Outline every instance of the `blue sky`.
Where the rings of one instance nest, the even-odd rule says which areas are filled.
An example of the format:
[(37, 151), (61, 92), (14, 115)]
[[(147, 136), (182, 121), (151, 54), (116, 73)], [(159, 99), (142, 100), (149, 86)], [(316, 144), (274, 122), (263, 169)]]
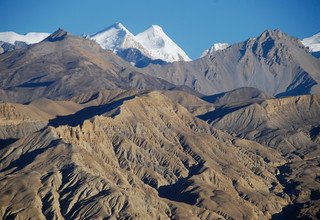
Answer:
[(279, 28), (285, 32), (300, 38), (310, 36), (320, 31), (320, 0), (160, 0), (156, 1), (148, 0), (57, 0), (0, 0), (0, 31), (14, 31), (19, 33), (36, 32), (52, 32), (60, 27), (76, 35), (94, 33), (118, 21), (135, 34), (140, 32), (154, 24), (160, 25), (164, 30), (178, 45), (182, 47), (191, 58), (196, 58), (207, 48), (216, 42), (225, 42), (232, 43), (239, 42), (258, 35), (265, 30)]

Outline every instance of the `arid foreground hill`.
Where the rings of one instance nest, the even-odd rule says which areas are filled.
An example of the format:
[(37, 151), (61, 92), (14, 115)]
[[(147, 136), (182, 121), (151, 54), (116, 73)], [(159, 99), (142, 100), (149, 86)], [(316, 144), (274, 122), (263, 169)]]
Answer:
[[(133, 98), (121, 98), (108, 104), (94, 105), (106, 98), (106, 90), (86, 104), (78, 104), (72, 101), (52, 101), (43, 99), (26, 105), (5, 103), (1, 105), (1, 138), (8, 142), (2, 141), (0, 170), (1, 218), (56, 218), (60, 219), (89, 218), (102, 218), (106, 217), (148, 219), (162, 218), (211, 219), (220, 218), (249, 219), (268, 219), (275, 215), (285, 214), (286, 210), (294, 207), (296, 216), (307, 217), (315, 217), (319, 211), (319, 132), (318, 127), (307, 127), (297, 130), (292, 127), (307, 120), (311, 126), (319, 125), (320, 103), (320, 96), (306, 96), (268, 100), (247, 105), (222, 116), (220, 120), (214, 119), (215, 111), (220, 111), (221, 106), (199, 118), (206, 117), (210, 124), (198, 118), (187, 110), (191, 107), (208, 111), (215, 109), (210, 104), (182, 92), (155, 92), (139, 95)], [(283, 112), (292, 115), (289, 123), (277, 119)], [(240, 129), (244, 134), (238, 135), (231, 129), (237, 129), (237, 122), (249, 129)], [(249, 130), (257, 125), (255, 137)], [(93, 112), (101, 114), (84, 120)], [(299, 140), (298, 146), (294, 146), (294, 137)], [(188, 99), (193, 99), (192, 106), (187, 105)], [(271, 136), (269, 129), (277, 129)], [(56, 116), (55, 110), (65, 116)], [(232, 135), (214, 128), (224, 129)], [(285, 102), (277, 112), (280, 102)], [(169, 97), (181, 97), (178, 101)], [(45, 109), (38, 106), (50, 106)]]
[[(102, 50), (93, 41), (71, 36), (61, 29), (40, 43), (0, 55), (0, 95), (1, 99), (0, 110), (0, 219), (297, 219), (320, 219), (320, 96), (308, 93), (316, 89), (320, 71), (317, 67), (318, 62), (311, 58), (312, 69), (290, 87), (287, 81), (284, 87), (276, 91), (267, 91), (251, 87), (235, 88), (230, 84), (230, 91), (222, 91), (217, 87), (212, 89), (223, 93), (204, 96), (182, 84), (175, 85), (168, 77), (157, 78), (150, 72), (141, 71), (110, 52)], [(279, 98), (271, 97), (283, 92), (298, 95)], [(296, 51), (309, 58), (302, 47)], [(259, 38), (267, 38), (274, 33), (267, 32)], [(311, 78), (315, 80), (310, 84), (302, 84)], [(175, 63), (186, 67), (192, 64)], [(309, 88), (304, 92), (300, 93), (302, 88)], [(283, 36), (277, 32), (276, 38)]]

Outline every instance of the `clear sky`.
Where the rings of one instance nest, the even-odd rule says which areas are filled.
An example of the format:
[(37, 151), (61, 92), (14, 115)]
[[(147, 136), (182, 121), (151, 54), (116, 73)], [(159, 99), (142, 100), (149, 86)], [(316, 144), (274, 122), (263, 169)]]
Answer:
[(0, 31), (14, 31), (21, 34), (29, 32), (52, 32), (60, 27), (77, 35), (94, 33), (109, 26), (118, 21), (128, 28), (134, 35), (154, 24), (160, 25), (164, 30), (178, 45), (182, 47), (191, 58), (196, 58), (206, 49), (216, 42), (226, 42), (230, 44), (243, 41), (250, 37), (255, 37), (265, 30), (279, 28), (283, 31), (300, 38), (308, 37), (320, 31), (320, 0), (161, 0), (155, 1), (149, 0), (25, 0), (0, 0)]

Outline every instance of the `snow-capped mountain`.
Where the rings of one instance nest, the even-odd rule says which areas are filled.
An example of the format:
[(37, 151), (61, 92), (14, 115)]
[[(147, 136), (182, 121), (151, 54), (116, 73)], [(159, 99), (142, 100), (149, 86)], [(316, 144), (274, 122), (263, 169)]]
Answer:
[(185, 52), (165, 34), (163, 30), (160, 26), (156, 25), (152, 25), (152, 26), (143, 32), (137, 35), (136, 34), (136, 39), (142, 44), (151, 55), (151, 58), (156, 59), (160, 59), (168, 62), (181, 61), (191, 61), (191, 60)]
[(305, 38), (301, 41), (304, 46), (308, 47), (311, 53), (313, 53), (315, 56), (320, 57), (320, 33), (318, 33), (308, 38)]
[(200, 58), (206, 56), (206, 55), (210, 55), (219, 50), (223, 50), (227, 48), (230, 45), (227, 43), (215, 43), (213, 46), (208, 49), (204, 51), (200, 57)]
[[(100, 44), (102, 48), (110, 50), (126, 59), (130, 62), (136, 63), (141, 61), (146, 62), (147, 59), (149, 63), (153, 60), (161, 60), (166, 62), (183, 61), (189, 61), (191, 60), (184, 51), (167, 36), (164, 32), (161, 27), (154, 25), (148, 29), (141, 33), (135, 36), (127, 29), (120, 23), (115, 23), (115, 24), (95, 34), (85, 37), (94, 40), (99, 44)], [(135, 61), (134, 55), (138, 56)]]
[(31, 32), (24, 35), (21, 35), (14, 32), (0, 32), (0, 41), (1, 41), (14, 45), (16, 41), (17, 42), (23, 42), (27, 44), (32, 44), (37, 43), (43, 40), (49, 36), (51, 34), (47, 33), (39, 33)]
[(139, 50), (144, 54), (147, 56), (147, 52), (143, 46), (136, 40), (135, 36), (120, 23), (115, 23), (115, 24), (95, 34), (91, 35), (90, 34), (87, 38), (94, 40), (99, 44), (102, 48), (110, 50), (116, 53), (122, 50), (130, 48), (135, 48)]

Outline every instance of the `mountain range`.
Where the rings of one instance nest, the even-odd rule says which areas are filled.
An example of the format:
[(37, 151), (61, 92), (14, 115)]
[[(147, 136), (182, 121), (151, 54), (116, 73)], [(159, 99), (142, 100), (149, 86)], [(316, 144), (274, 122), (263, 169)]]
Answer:
[(212, 54), (203, 57), (192, 62), (180, 62), (163, 65), (148, 65), (143, 71), (177, 85), (185, 85), (205, 95), (210, 95), (228, 91), (243, 87), (253, 87), (262, 91), (271, 96), (275, 96), (279, 97), (291, 95), (306, 94), (310, 93), (319, 94), (319, 72), (320, 64), (319, 60), (312, 56), (299, 40), (284, 33), (279, 30), (267, 30), (256, 38), (252, 38), (240, 43), (234, 44), (223, 50), (219, 50)]
[[(83, 35), (84, 37), (95, 41), (103, 48), (112, 51), (134, 65), (141, 67), (146, 66), (151, 63), (160, 63), (180, 61), (192, 61), (183, 50), (173, 41), (166, 35), (160, 26), (154, 25), (141, 33), (134, 35), (120, 23), (116, 23), (107, 28), (94, 34), (88, 35)], [(4, 32), (0, 34), (0, 42), (7, 43), (2, 46), (3, 52), (8, 51), (13, 49), (15, 44), (20, 43), (30, 44), (37, 43), (49, 36), (47, 33), (29, 33), (25, 35), (20, 35), (13, 32)]]
[[(81, 35), (85, 38), (94, 40), (103, 48), (112, 51), (129, 62), (138, 67), (144, 67), (151, 63), (158, 64), (170, 63), (178, 61), (191, 61), (187, 54), (166, 34), (160, 26), (156, 25), (152, 25), (146, 30), (136, 35), (133, 34), (122, 24), (118, 22), (96, 33), (88, 35), (86, 34)], [(25, 35), (21, 35), (14, 32), (0, 32), (0, 53), (6, 52), (14, 49), (24, 47), (29, 44), (38, 43), (50, 35), (49, 33), (40, 33), (30, 32)], [(311, 37), (301, 40), (304, 46), (308, 47), (311, 53), (318, 58), (318, 54), (320, 50), (320, 43), (319, 33)], [(211, 54), (219, 50), (222, 50), (228, 47), (229, 43), (215, 43), (201, 54), (200, 58), (206, 55)]]
[[(121, 24), (118, 23), (96, 35), (96, 41), (72, 35), (60, 29), (38, 44), (33, 44), (22, 50), (16, 50), (11, 53), (4, 53), (0, 68), (2, 72), (1, 90), (2, 100), (22, 102), (29, 101), (44, 95), (48, 98), (61, 98), (74, 95), (86, 91), (93, 90), (97, 92), (102, 88), (112, 89), (121, 88), (136, 88), (140, 89), (155, 88), (182, 88), (194, 91), (204, 95), (212, 95), (244, 87), (255, 87), (270, 96), (277, 97), (306, 94), (319, 94), (319, 75), (320, 61), (311, 55), (299, 40), (284, 33), (279, 30), (267, 30), (259, 36), (214, 52), (212, 52), (194, 61), (166, 63), (148, 63), (147, 67), (137, 68), (112, 53), (122, 53), (132, 49), (130, 45), (143, 48), (142, 44), (137, 43), (136, 38), (126, 30)], [(110, 39), (109, 46), (112, 51), (104, 49), (102, 42), (98, 36), (102, 39)], [(110, 46), (114, 39), (119, 39), (119, 33), (125, 33), (124, 40), (113, 44), (113, 50)], [(152, 27), (145, 32), (149, 33), (150, 29), (158, 33), (159, 29)], [(24, 95), (23, 100), (18, 100), (22, 91)], [(106, 34), (112, 35), (116, 38), (106, 38)], [(101, 44), (96, 44), (97, 39)], [(86, 86), (81, 86), (85, 82)]]
[(152, 26), (141, 34), (133, 35), (121, 23), (117, 23), (93, 35), (75, 36), (61, 28), (51, 34), (38, 34), (30, 41), (30, 35), (20, 36), (10, 33), (0, 34), (5, 49), (0, 56), (0, 219), (257, 219), (320, 219), (320, 86), (320, 61), (312, 53), (316, 39), (302, 41), (279, 30), (266, 30), (258, 36), (235, 44), (215, 44), (193, 62), (158, 26)]

